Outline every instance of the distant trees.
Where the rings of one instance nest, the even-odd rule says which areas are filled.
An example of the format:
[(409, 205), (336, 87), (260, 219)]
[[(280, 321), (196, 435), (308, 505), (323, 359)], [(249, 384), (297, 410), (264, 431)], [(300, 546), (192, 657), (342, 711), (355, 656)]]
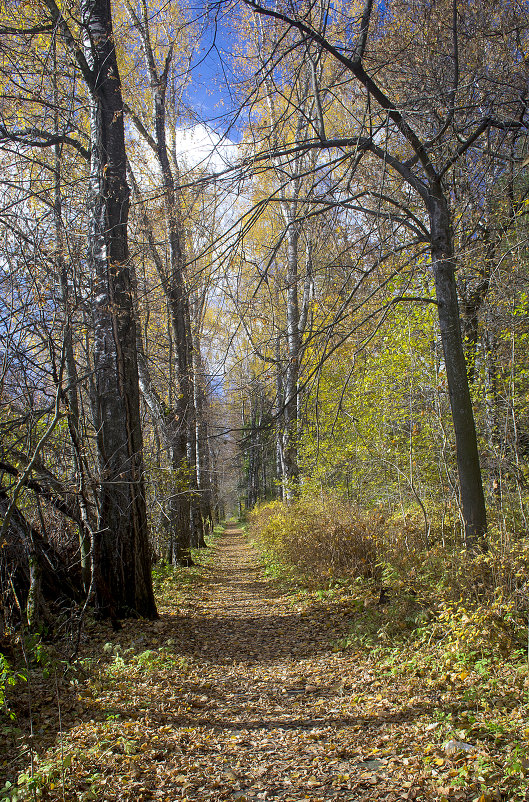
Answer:
[[(486, 514), (475, 426), (464, 353), (455, 275), (459, 256), (454, 232), (457, 209), (451, 182), (455, 167), (464, 162), (479, 182), (480, 174), (475, 168), (477, 154), (501, 149), (511, 133), (525, 128), (527, 107), (523, 68), (526, 23), (508, 3), (496, 8), (491, 26), (487, 14), (478, 15), (472, 3), (409, 4), (402, 2), (377, 7), (369, 0), (358, 13), (338, 13), (300, 3), (284, 8), (247, 0), (246, 5), (284, 31), (283, 45), (304, 52), (308, 43), (340, 70), (340, 83), (333, 93), (344, 112), (334, 116), (330, 108), (321, 131), (303, 146), (294, 136), (282, 152), (288, 164), (297, 148), (350, 153), (350, 166), (337, 190), (344, 207), (354, 208), (360, 218), (374, 217), (393, 225), (394, 238), (381, 247), (394, 247), (408, 231), (429, 246), (428, 266), (433, 276), (455, 437), (461, 501), (468, 547), (480, 543), (486, 531)], [(261, 76), (264, 87), (267, 73), (286, 63), (279, 48), (271, 47)], [(285, 106), (284, 119), (298, 108), (290, 98)], [(503, 42), (492, 52), (488, 41)], [(413, 40), (406, 34), (413, 29)]]

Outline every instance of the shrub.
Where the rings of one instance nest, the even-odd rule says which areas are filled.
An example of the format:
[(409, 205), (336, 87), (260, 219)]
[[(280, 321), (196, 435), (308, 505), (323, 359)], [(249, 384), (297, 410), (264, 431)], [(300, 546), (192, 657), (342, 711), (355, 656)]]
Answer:
[[(459, 538), (448, 539), (446, 533), (431, 532), (429, 545), (426, 549), (421, 523), (406, 516), (405, 520), (386, 520), (377, 512), (366, 513), (332, 496), (313, 498), (306, 496), (289, 505), (276, 501), (256, 507), (250, 515), (250, 532), (261, 548), (279, 562), (294, 566), (317, 579), (364, 578), (391, 588), (391, 599), (413, 599), (417, 607), (429, 609), (435, 618), (444, 610), (461, 610), (470, 617), (472, 623), (461, 627), (461, 622), (455, 624), (457, 631), (465, 631), (465, 639), (475, 640), (466, 630), (475, 626), (478, 640), (486, 629), (494, 642), (501, 645), (500, 651), (521, 648), (520, 630), (526, 626), (529, 609), (529, 538), (512, 534), (508, 538), (492, 528), (488, 538), (488, 552), (475, 554), (464, 549)], [(448, 618), (440, 615), (440, 629), (445, 631)]]
[(272, 554), (278, 559), (320, 577), (358, 577), (373, 578), (378, 574), (378, 544), (384, 532), (384, 519), (378, 514), (366, 514), (333, 497), (317, 500), (301, 497), (290, 505), (274, 502), (258, 506), (250, 515), (250, 532), (265, 551)]

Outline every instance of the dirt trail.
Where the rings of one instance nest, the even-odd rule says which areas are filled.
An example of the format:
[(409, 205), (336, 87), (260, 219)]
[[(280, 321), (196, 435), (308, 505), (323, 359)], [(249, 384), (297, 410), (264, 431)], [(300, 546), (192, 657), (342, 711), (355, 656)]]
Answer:
[[(393, 735), (388, 755), (385, 725), (400, 719), (404, 740), (407, 720), (415, 721), (416, 710), (400, 708), (404, 700), (397, 698), (395, 708), (377, 704), (376, 674), (354, 654), (333, 651), (336, 639), (348, 632), (353, 609), (345, 603), (319, 604), (296, 609), (296, 599), (265, 577), (257, 555), (239, 529), (231, 526), (220, 539), (204, 585), (193, 588), (189, 600), (194, 612), (165, 622), (164, 632), (177, 640), (180, 654), (192, 657), (191, 667), (181, 684), (184, 704), (165, 706), (164, 710), (147, 714), (169, 730), (167, 734), (174, 750), (171, 771), (164, 758), (162, 771), (157, 772), (155, 797), (194, 800), (326, 800), (415, 799), (412, 781), (402, 786), (402, 763), (409, 751), (405, 745), (397, 760), (395, 780), (391, 778), (391, 760), (395, 761)], [(363, 709), (354, 698), (371, 690), (373, 700)]]
[(395, 683), (381, 693), (375, 667), (358, 654), (333, 651), (333, 644), (348, 631), (354, 612), (352, 601), (304, 603), (265, 577), (257, 556), (240, 530), (231, 526), (217, 542), (213, 558), (180, 598), (178, 610), (168, 605), (157, 622), (127, 622), (113, 640), (118, 641), (113, 678), (104, 673), (79, 696), (71, 725), (64, 710), (66, 749), (75, 755), (66, 778), (66, 792), (59, 786), (47, 799), (88, 800), (235, 800), (253, 802), (264, 800), (374, 800), (427, 799), (416, 784), (416, 755), (407, 731), (425, 711), (424, 700), (407, 700)]
[[(181, 622), (181, 632), (188, 635), (187, 643), (180, 643), (183, 650), (201, 654), (204, 660), (212, 665), (250, 664), (250, 671), (270, 667), (271, 662), (282, 668), (292, 668), (293, 663), (321, 653), (323, 647), (328, 653), (333, 632), (336, 638), (345, 631), (339, 620), (333, 623), (325, 620), (323, 606), (310, 617), (296, 609), (291, 597), (279, 588), (276, 583), (266, 578), (257, 554), (247, 541), (242, 531), (231, 525), (218, 542), (212, 567), (207, 573), (206, 583), (193, 591), (194, 619)], [(343, 611), (336, 610), (338, 620)]]

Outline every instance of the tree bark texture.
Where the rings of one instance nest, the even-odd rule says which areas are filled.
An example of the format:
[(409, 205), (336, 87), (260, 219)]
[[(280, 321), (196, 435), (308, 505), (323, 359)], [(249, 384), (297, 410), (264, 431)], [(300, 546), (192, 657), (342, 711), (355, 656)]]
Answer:
[(129, 191), (126, 179), (126, 163), (121, 88), (112, 30), (111, 6), (109, 0), (82, 0), (80, 5), (84, 37), (84, 54), (95, 80), (90, 88), (91, 150), (89, 261), (93, 276), (94, 294), (93, 300), (95, 395), (93, 399), (100, 473), (99, 496), (99, 518), (94, 540), (94, 557), (96, 606), (101, 616), (110, 617), (125, 615), (156, 616), (150, 569), (150, 558), (144, 492), (135, 322), (127, 234)]
[(179, 211), (174, 182), (168, 156), (165, 132), (165, 91), (156, 91), (155, 96), (156, 130), (157, 153), (162, 175), (163, 193), (169, 243), (170, 261), (169, 272), (163, 283), (168, 300), (175, 342), (178, 392), (175, 406), (178, 423), (178, 471), (180, 478), (181, 489), (175, 501), (181, 508), (178, 514), (180, 521), (178, 534), (182, 556), (178, 561), (186, 564), (192, 564), (187, 545), (194, 536), (196, 545), (204, 539), (197, 500), (190, 495), (196, 487), (196, 470), (194, 457), (195, 445), (195, 423), (196, 419), (194, 403), (192, 345), (189, 303), (184, 271), (185, 257)]
[(449, 211), (440, 190), (436, 195), (432, 194), (429, 205), (431, 232), (431, 250), (440, 328), (454, 430), (462, 509), (465, 526), (466, 545), (469, 549), (482, 544), (487, 528), (486, 512), (476, 432), (461, 332), (460, 317), (455, 276), (455, 265)]

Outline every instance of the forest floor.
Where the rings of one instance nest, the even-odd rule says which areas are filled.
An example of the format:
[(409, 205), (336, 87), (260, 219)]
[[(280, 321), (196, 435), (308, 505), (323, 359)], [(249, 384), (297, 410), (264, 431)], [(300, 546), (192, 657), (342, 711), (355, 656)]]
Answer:
[[(125, 621), (119, 633), (95, 622), (82, 650), (81, 668), (67, 686), (53, 678), (33, 689), (32, 736), (18, 735), (26, 749), (26, 768), (3, 798), (65, 800), (236, 800), (240, 802), (318, 800), (494, 800), (506, 796), (482, 794), (475, 782), (452, 788), (449, 782), (471, 764), (478, 773), (481, 755), (467, 744), (450, 757), (439, 692), (417, 678), (380, 672), (377, 659), (366, 650), (344, 650), (337, 646), (348, 633), (357, 608), (352, 599), (304, 593), (268, 577), (256, 552), (241, 530), (232, 525), (218, 538), (202, 566), (191, 570), (186, 581), (164, 578), (159, 621)], [(28, 703), (26, 689), (19, 697), (20, 706)]]

